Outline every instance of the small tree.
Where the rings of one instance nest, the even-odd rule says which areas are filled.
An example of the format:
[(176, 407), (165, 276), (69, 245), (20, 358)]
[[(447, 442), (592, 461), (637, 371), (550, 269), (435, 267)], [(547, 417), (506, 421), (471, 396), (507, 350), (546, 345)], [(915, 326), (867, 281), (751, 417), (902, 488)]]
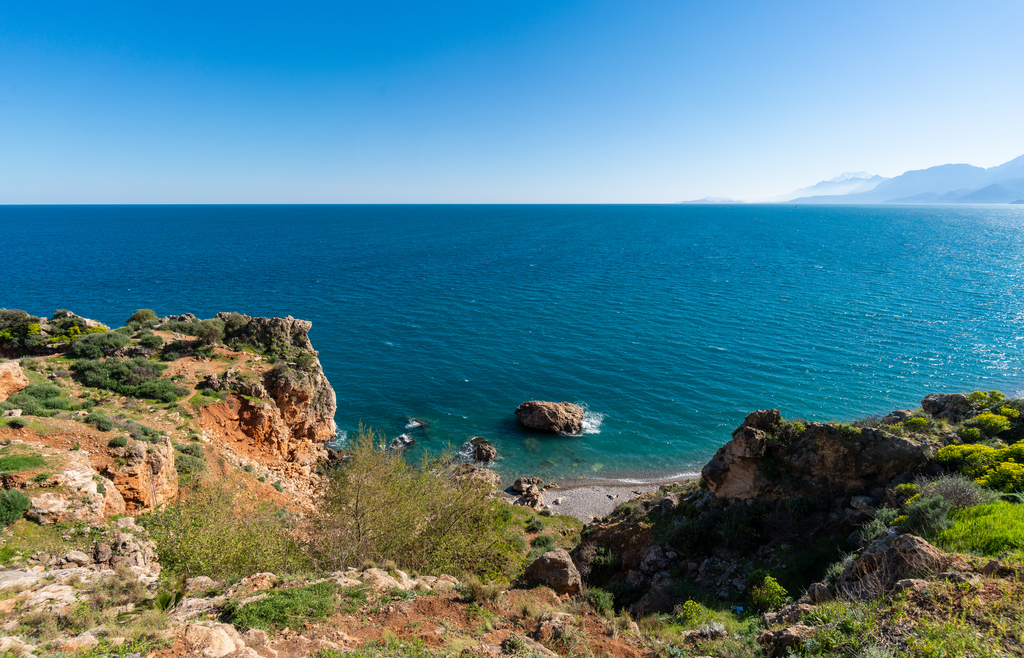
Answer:
[(204, 345), (212, 345), (218, 343), (223, 339), (225, 330), (225, 322), (217, 318), (212, 318), (196, 323), (194, 330), (194, 334)]
[(131, 315), (126, 324), (133, 323), (137, 323), (143, 326), (152, 326), (158, 320), (156, 313), (151, 309), (139, 309)]

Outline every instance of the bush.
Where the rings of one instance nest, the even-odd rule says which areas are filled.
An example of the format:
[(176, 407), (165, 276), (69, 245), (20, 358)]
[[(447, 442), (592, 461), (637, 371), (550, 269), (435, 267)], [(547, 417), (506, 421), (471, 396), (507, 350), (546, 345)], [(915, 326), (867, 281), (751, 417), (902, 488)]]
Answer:
[(126, 396), (158, 400), (167, 403), (174, 402), (188, 391), (167, 379), (160, 378), (162, 373), (168, 366), (139, 357), (128, 360), (107, 359), (102, 361), (96, 360), (84, 360), (75, 365), (75, 378), (84, 385), (94, 388), (104, 388)]
[(19, 417), (20, 418), (12, 418), (7, 421), (8, 426), (13, 429), (22, 429), (29, 425), (27, 421)]
[(129, 341), (128, 337), (115, 331), (84, 335), (73, 342), (68, 350), (67, 355), (72, 358), (79, 359), (98, 359), (103, 357), (106, 353), (127, 345)]
[(961, 430), (959, 434), (960, 438), (966, 443), (976, 443), (982, 440), (984, 437), (980, 429), (973, 427), (968, 427)]
[(1024, 492), (1024, 465), (1010, 461), (999, 464), (996, 468), (989, 471), (976, 482), (990, 488), (1008, 493)]
[(920, 416), (916, 416), (907, 419), (903, 421), (903, 425), (910, 429), (920, 429), (926, 427), (929, 423), (928, 419)]
[(212, 318), (196, 323), (193, 330), (194, 335), (205, 345), (212, 345), (221, 341), (224, 337), (225, 325), (224, 321), (217, 318)]
[(614, 600), (612, 595), (608, 592), (598, 588), (589, 588), (584, 591), (584, 598), (594, 611), (603, 616), (610, 616), (614, 611)]
[(94, 425), (98, 429), (105, 432), (113, 429), (114, 425), (113, 421), (101, 411), (93, 411), (84, 418), (84, 422)]
[(331, 471), (322, 484), (320, 508), (310, 516), (305, 535), (310, 537), (309, 552), (318, 568), (333, 572), (367, 561), (382, 563), (392, 560), (401, 567), (427, 574), (472, 572), (490, 578), (512, 576), (522, 568), (524, 557), (511, 539), (521, 522), (507, 504), (490, 498), (488, 489), (476, 483), (454, 482), (448, 477), (449, 460), (437, 460), (432, 468), (414, 469), (400, 457), (376, 446), (384, 440), (363, 428), (350, 443), (347, 462)]
[(259, 572), (290, 573), (307, 568), (307, 563), (295, 540), (292, 518), (276, 507), (260, 499), (256, 491), (232, 480), (222, 479), (216, 482), (199, 481), (189, 490), (186, 499), (169, 504), (161, 511), (141, 516), (139, 520), (156, 543), (160, 564), (175, 575), (189, 577), (203, 575), (216, 579), (242, 578)]
[(150, 309), (140, 309), (131, 315), (126, 324), (133, 323), (146, 326), (153, 326), (158, 320), (156, 313)]
[(29, 498), (23, 492), (16, 490), (4, 490), (0, 492), (0, 523), (4, 526), (9, 526), (24, 516), (24, 512), (30, 508), (31, 504)]
[(46, 466), (46, 462), (37, 455), (19, 454), (0, 457), (0, 473), (14, 473), (42, 468)]
[(530, 518), (525, 525), (525, 530), (530, 533), (537, 533), (541, 532), (545, 529), (546, 525), (542, 517), (535, 516)]
[(785, 605), (789, 593), (771, 576), (765, 576), (762, 582), (751, 587), (750, 602), (763, 612), (777, 609)]
[(108, 443), (108, 447), (115, 448), (122, 448), (127, 446), (128, 442), (127, 437), (122, 436), (118, 436), (112, 438)]
[(992, 502), (993, 494), (982, 489), (981, 484), (988, 486), (993, 486), (984, 482), (978, 483), (960, 474), (942, 475), (930, 480), (924, 480), (919, 483), (921, 491), (927, 494), (939, 495), (956, 508), (972, 507), (987, 502)]
[(950, 503), (940, 496), (918, 496), (908, 502), (903, 511), (908, 520), (903, 524), (907, 531), (925, 537), (934, 536), (951, 525), (948, 513), (954, 508)]
[(985, 412), (969, 420), (966, 424), (978, 428), (987, 436), (993, 437), (1010, 429), (1011, 423), (1009, 419), (1003, 416), (989, 412)]
[(151, 332), (143, 334), (140, 339), (140, 344), (144, 347), (152, 349), (159, 349), (163, 347), (164, 342), (162, 338)]
[(540, 535), (533, 538), (530, 542), (531, 548), (540, 549), (546, 552), (554, 549), (556, 546), (554, 539), (549, 535)]
[(990, 408), (1006, 399), (1006, 396), (998, 390), (993, 390), (986, 392), (977, 390), (967, 395), (969, 400), (983, 408)]

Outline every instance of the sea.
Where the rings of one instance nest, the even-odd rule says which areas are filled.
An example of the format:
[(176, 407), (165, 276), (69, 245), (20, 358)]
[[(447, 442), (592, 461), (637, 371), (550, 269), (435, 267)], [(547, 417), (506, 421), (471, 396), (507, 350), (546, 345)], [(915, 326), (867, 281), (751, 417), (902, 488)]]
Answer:
[[(697, 473), (750, 411), (777, 407), (787, 419), (848, 421), (918, 406), (927, 393), (996, 389), (1024, 397), (1024, 206), (566, 205), (341, 205), (321, 206), (169, 205), (165, 206), (0, 206), (0, 306), (48, 316), (61, 307), (117, 327), (139, 308), (153, 308), (159, 315), (235, 311), (257, 316), (292, 316), (313, 321), (310, 337), (337, 395), (338, 445), (352, 440), (363, 426), (387, 442), (404, 433), (414, 439), (408, 459), (461, 450), (470, 437), (483, 436), (498, 447), (497, 470), (508, 479), (523, 474), (567, 482), (585, 478), (645, 483)], [(513, 414), (519, 403), (533, 399), (575, 402), (587, 411), (580, 436), (547, 435), (521, 427)]]

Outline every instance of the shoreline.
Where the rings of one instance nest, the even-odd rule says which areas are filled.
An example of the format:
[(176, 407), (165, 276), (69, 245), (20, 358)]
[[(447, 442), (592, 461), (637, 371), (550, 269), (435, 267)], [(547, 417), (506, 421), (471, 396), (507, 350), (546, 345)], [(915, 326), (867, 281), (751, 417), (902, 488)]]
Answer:
[[(641, 495), (657, 491), (661, 486), (684, 483), (698, 479), (699, 473), (673, 478), (667, 478), (639, 483), (631, 483), (614, 480), (593, 479), (564, 481), (554, 480), (558, 487), (544, 490), (544, 499), (553, 514), (572, 516), (586, 523), (609, 514), (618, 506)], [(556, 500), (562, 501), (556, 504)]]

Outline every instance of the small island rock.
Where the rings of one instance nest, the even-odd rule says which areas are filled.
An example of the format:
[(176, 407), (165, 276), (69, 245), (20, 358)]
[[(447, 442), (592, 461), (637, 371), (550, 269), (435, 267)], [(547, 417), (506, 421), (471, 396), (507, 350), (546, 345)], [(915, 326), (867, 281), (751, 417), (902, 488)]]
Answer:
[(563, 401), (559, 403), (535, 400), (522, 403), (515, 411), (516, 416), (524, 426), (535, 429), (573, 435), (581, 433), (584, 416), (584, 409), (578, 405)]

